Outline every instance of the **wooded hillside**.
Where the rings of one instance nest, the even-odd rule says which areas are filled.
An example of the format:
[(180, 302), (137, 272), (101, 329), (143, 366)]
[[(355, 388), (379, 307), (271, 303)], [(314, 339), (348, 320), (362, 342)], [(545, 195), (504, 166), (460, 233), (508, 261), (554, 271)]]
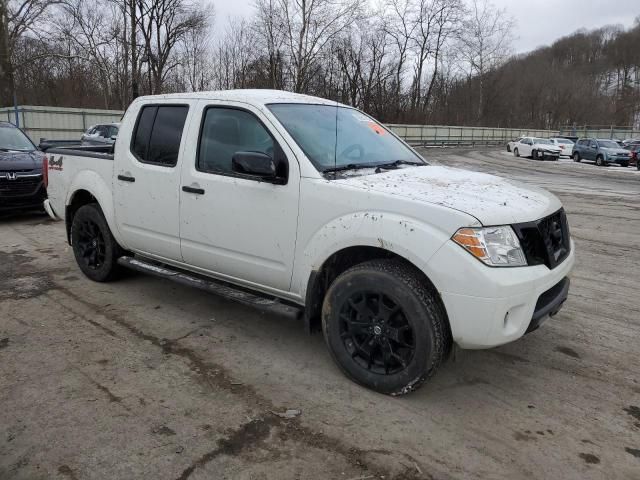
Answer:
[(628, 30), (612, 26), (589, 32), (581, 31), (530, 53), (517, 56), (511, 55), (514, 19), (485, 0), (383, 0), (376, 9), (366, 0), (256, 0), (254, 17), (239, 19), (215, 19), (215, 4), (183, 0), (0, 0), (0, 104), (12, 106), (14, 91), (19, 104), (125, 109), (132, 99), (140, 94), (236, 88), (277, 88), (316, 95), (354, 105), (387, 122), (514, 127), (551, 128), (572, 124), (629, 125), (640, 122), (640, 22)]

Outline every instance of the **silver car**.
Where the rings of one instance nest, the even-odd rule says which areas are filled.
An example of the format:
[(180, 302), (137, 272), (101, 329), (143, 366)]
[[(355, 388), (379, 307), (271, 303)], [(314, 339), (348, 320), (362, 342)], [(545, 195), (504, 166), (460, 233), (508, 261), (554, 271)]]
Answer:
[(92, 126), (81, 136), (81, 145), (113, 145), (118, 134), (120, 123), (108, 123), (106, 124), (97, 124)]

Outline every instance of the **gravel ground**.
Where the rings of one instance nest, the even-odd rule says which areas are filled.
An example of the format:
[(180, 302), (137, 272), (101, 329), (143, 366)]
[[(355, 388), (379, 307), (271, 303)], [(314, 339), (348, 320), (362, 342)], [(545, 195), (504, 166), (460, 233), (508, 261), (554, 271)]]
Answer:
[(563, 310), (537, 331), (512, 344), (486, 351), (458, 351), (429, 384), (414, 394), (394, 399), (361, 388), (344, 378), (332, 363), (320, 335), (307, 336), (295, 315), (267, 313), (159, 279), (132, 274), (113, 284), (96, 284), (82, 277), (65, 242), (64, 226), (40, 216), (16, 216), (0, 220), (0, 479), (223, 479), (524, 478), (531, 479), (640, 478), (640, 272), (640, 172), (615, 167), (603, 168), (568, 161), (542, 162), (516, 158), (500, 150), (427, 149), (424, 156), (436, 163), (495, 173), (550, 189), (560, 197), (567, 210), (578, 255), (570, 296)]

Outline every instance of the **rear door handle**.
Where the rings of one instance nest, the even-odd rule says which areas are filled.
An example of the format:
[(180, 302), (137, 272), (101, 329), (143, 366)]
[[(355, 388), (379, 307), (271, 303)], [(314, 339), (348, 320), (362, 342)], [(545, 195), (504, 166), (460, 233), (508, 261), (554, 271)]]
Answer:
[(131, 182), (131, 183), (135, 182), (135, 177), (122, 175), (118, 175), (117, 178), (118, 180), (127, 182)]
[(182, 189), (184, 192), (196, 194), (201, 195), (205, 194), (205, 190), (201, 188), (187, 186), (183, 186)]

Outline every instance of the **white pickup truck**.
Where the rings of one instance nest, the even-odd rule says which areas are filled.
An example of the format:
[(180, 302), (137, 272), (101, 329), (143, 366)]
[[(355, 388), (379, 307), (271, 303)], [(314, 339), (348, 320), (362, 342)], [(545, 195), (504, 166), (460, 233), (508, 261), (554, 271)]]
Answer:
[(435, 372), (455, 344), (462, 348), (485, 349), (516, 340), (556, 313), (567, 297), (575, 252), (561, 201), (547, 192), (489, 175), (428, 164), (419, 154), (374, 119), (351, 107), (314, 97), (269, 90), (239, 90), (140, 97), (127, 110), (112, 154), (58, 148), (47, 152), (48, 196), (44, 207), (54, 219), (63, 219), (79, 268), (93, 281), (108, 281), (124, 266), (262, 305), (277, 303), (298, 306), (309, 329), (322, 329), (330, 352), (341, 369), (354, 381), (385, 394), (405, 394), (417, 388)]

